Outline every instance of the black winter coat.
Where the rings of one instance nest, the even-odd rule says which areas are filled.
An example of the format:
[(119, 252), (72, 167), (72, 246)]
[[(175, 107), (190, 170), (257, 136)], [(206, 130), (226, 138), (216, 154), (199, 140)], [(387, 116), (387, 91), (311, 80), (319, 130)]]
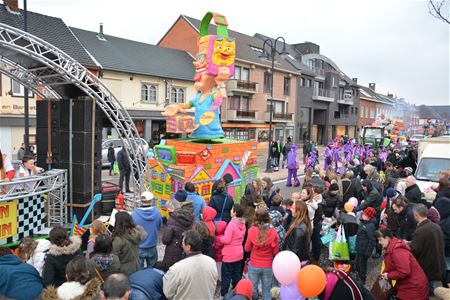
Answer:
[(446, 267), (444, 249), (444, 239), (440, 226), (427, 219), (421, 222), (417, 227), (410, 245), (411, 250), (425, 273), (429, 281), (442, 281)]
[(417, 223), (414, 217), (413, 209), (414, 205), (413, 203), (409, 203), (402, 212), (402, 213), (397, 215), (400, 226), (398, 233), (398, 237), (405, 240), (410, 241), (417, 226)]
[(126, 151), (123, 148), (118, 152), (117, 157), (117, 161), (119, 169), (120, 170), (130, 170), (130, 165)]
[(375, 188), (370, 184), (372, 183), (366, 181), (367, 187), (367, 193), (365, 193), (365, 197), (364, 202), (362, 202), (358, 208), (358, 211), (364, 210), (368, 207), (372, 207), (373, 208), (378, 212), (382, 211), (381, 210), (382, 197), (376, 188)]
[(405, 189), (405, 196), (408, 200), (408, 202), (413, 203), (422, 203), (421, 191), (417, 184), (415, 184)]
[(322, 206), (325, 217), (332, 217), (334, 214), (336, 208), (341, 206), (341, 200), (338, 194), (334, 195), (331, 194), (329, 190), (326, 190), (323, 194)]
[(368, 256), (372, 254), (373, 250), (376, 246), (377, 240), (375, 236), (375, 220), (369, 221), (361, 220), (358, 230), (356, 240), (356, 253), (361, 255)]
[(442, 197), (445, 197), (450, 199), (450, 188), (446, 188), (448, 189), (445, 189), (438, 191), (435, 199), (437, 200), (438, 199)]
[(306, 261), (310, 259), (310, 244), (311, 238), (310, 234), (307, 229), (307, 226), (303, 223), (299, 223), (285, 239), (285, 246), (286, 250), (292, 251), (299, 257), (300, 261)]
[[(217, 218), (221, 218), (222, 208), (223, 208), (222, 220), (228, 223), (231, 221), (231, 210), (233, 206), (234, 202), (232, 196), (230, 195), (225, 191), (221, 193), (214, 191), (209, 203), (209, 206), (215, 209), (217, 213)], [(225, 207), (224, 205), (225, 202)]]
[(108, 152), (107, 156), (108, 162), (112, 163), (115, 162), (116, 158), (115, 156), (115, 152), (113, 147), (110, 147), (108, 148)]
[(450, 199), (446, 197), (441, 197), (435, 202), (434, 207), (439, 211), (440, 217), (441, 219), (439, 224), (444, 235), (445, 253), (445, 257), (450, 257)]
[(162, 242), (165, 246), (166, 244), (164, 257), (161, 266), (162, 271), (167, 271), (172, 265), (179, 261), (183, 258), (182, 239), (182, 235), (185, 231), (190, 229), (194, 221), (194, 216), (189, 214), (187, 211), (177, 210), (172, 213), (162, 236)]
[(212, 237), (206, 237), (208, 238), (203, 238), (202, 249), (201, 251), (203, 255), (205, 255), (210, 257), (213, 259), (215, 259), (215, 252), (213, 248), (214, 238)]
[(83, 254), (80, 250), (81, 244), (81, 239), (77, 236), (72, 236), (70, 239), (71, 243), (67, 246), (63, 247), (59, 247), (55, 245), (51, 245), (48, 253), (45, 259), (42, 276), (43, 278), (44, 286), (52, 285), (58, 287), (63, 284), (66, 280), (65, 274), (65, 269), (67, 265), (71, 260), (77, 256)]
[(344, 179), (341, 180), (342, 184), (343, 199), (343, 203), (346, 203), (351, 197), (355, 197), (357, 198), (356, 188), (352, 180), (344, 178)]

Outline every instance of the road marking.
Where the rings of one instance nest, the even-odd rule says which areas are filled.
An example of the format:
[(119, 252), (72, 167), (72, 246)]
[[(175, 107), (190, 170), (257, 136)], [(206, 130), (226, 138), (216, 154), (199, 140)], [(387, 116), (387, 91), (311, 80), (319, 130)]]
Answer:
[[(288, 181), (287, 180), (287, 178), (283, 179), (280, 179), (276, 181), (273, 182), (273, 184), (278, 184), (284, 182)], [(301, 175), (297, 177), (301, 178), (303, 178), (306, 176), (304, 175)]]

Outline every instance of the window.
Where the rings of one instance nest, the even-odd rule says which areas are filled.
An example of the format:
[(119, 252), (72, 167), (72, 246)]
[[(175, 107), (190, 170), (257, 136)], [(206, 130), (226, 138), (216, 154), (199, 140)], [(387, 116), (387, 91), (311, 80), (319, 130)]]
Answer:
[(366, 107), (365, 112), (365, 118), (369, 118), (369, 107)]
[(331, 79), (333, 79), (331, 81), (331, 85), (332, 87), (336, 87), (336, 80), (333, 76)]
[[(23, 86), (14, 80), (11, 80), (11, 84), (12, 96), (15, 97), (23, 97), (24, 95), (24, 86)], [(35, 97), (30, 89), (28, 93), (29, 97)]]
[(184, 103), (185, 97), (185, 90), (182, 88), (171, 88), (171, 102), (174, 103)]
[(371, 109), (370, 112), (370, 118), (375, 118), (375, 109)]
[(342, 100), (344, 99), (344, 89), (345, 88), (341, 87), (339, 89), (339, 99)]
[(266, 93), (270, 93), (271, 91), (271, 77), (272, 77), (270, 73), (269, 72), (265, 72), (264, 75), (264, 92)]
[(354, 112), (354, 108), (352, 106), (351, 108), (351, 114), (355, 113)]
[(355, 111), (354, 109), (355, 112), (355, 115), (358, 115), (358, 107), (355, 107)]
[(142, 84), (141, 91), (141, 101), (144, 102), (152, 103), (156, 103), (157, 99), (157, 88), (155, 85), (147, 84)]
[(249, 110), (249, 97), (245, 96), (233, 96), (230, 100), (230, 109), (234, 110), (247, 111)]
[(289, 96), (290, 92), (290, 78), (288, 77), (284, 77), (284, 86), (283, 93), (285, 96)]
[(301, 87), (305, 86), (305, 80), (302, 76), (300, 79), (300, 85)]
[(242, 72), (241, 77), (240, 79), (243, 81), (249, 81), (249, 69), (247, 68), (242, 68)]
[(312, 82), (309, 78), (307, 81), (307, 85), (306, 86), (307, 88), (311, 88), (311, 84)]
[(363, 105), (361, 108), (361, 112), (360, 117), (363, 118), (364, 118), (364, 111), (365, 107)]
[(285, 112), (285, 102), (283, 101), (274, 101), (276, 100), (270, 101), (268, 99), (267, 106), (267, 112), (270, 112), (270, 107), (271, 101), (273, 104), (273, 113), (282, 114)]

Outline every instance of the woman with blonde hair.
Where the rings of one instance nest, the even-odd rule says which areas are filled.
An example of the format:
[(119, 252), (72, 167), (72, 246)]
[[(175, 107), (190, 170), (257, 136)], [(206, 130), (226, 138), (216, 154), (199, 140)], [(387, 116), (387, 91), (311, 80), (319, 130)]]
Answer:
[(258, 178), (257, 178), (252, 181), (252, 184), (255, 190), (257, 197), (261, 197), (262, 198), (263, 193), (262, 180)]
[(299, 258), (302, 264), (306, 263), (310, 258), (310, 251), (311, 241), (312, 227), (310, 219), (308, 213), (308, 208), (306, 203), (302, 201), (295, 201), (293, 208), (293, 219), (289, 228), (286, 234), (285, 243), (285, 249), (294, 252)]

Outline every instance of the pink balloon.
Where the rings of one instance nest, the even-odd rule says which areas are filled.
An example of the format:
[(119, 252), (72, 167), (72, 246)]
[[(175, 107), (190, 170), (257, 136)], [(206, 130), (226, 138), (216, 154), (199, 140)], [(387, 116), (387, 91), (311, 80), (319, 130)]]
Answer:
[(290, 251), (283, 251), (278, 253), (275, 257), (273, 263), (273, 267), (272, 265), (274, 275), (278, 281), (282, 285), (288, 285), (297, 279), (298, 272), (301, 268), (300, 261), (297, 255)]
[(357, 198), (353, 197), (352, 197), (347, 201), (351, 203), (352, 203), (355, 208), (358, 207), (358, 202)]

